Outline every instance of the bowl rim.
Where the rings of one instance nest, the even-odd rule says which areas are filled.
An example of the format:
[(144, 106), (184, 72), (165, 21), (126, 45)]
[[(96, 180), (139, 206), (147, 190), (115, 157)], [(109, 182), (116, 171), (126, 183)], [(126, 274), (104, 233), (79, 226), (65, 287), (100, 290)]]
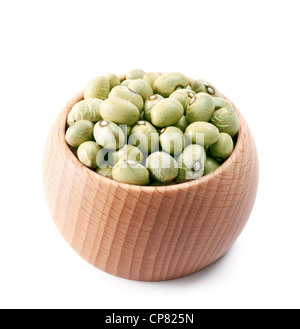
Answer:
[(217, 169), (210, 173), (197, 179), (187, 182), (172, 185), (152, 186), (147, 186), (135, 185), (119, 182), (101, 175), (81, 163), (72, 151), (65, 139), (65, 135), (67, 116), (74, 105), (81, 100), (83, 100), (84, 90), (83, 89), (70, 99), (61, 112), (59, 116), (59, 126), (58, 137), (60, 145), (63, 146), (66, 156), (72, 161), (74, 165), (85, 171), (87, 175), (91, 175), (95, 179), (99, 181), (99, 184), (105, 184), (112, 185), (117, 188), (130, 189), (138, 192), (151, 193), (155, 191), (160, 191), (177, 192), (181, 190), (187, 190), (190, 186), (198, 187), (220, 177), (230, 166), (234, 166), (234, 159), (239, 159), (239, 154), (243, 152), (242, 148), (244, 144), (243, 141), (247, 136), (247, 123), (235, 105), (226, 96), (222, 95), (226, 100), (230, 101), (239, 118), (240, 123), (239, 132), (238, 132), (236, 144), (232, 153), (228, 159), (223, 163)]

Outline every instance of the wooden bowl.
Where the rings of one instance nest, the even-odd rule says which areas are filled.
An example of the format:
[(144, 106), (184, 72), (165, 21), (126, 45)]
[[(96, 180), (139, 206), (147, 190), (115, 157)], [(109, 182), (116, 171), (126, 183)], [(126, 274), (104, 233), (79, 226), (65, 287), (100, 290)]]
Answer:
[(234, 107), (240, 118), (240, 128), (236, 146), (230, 158), (214, 172), (197, 180), (177, 185), (154, 187), (145, 187), (123, 184), (104, 177), (83, 166), (69, 148), (65, 141), (66, 118), (73, 105), (83, 99), (83, 90), (70, 100), (59, 115), (50, 132), (45, 149), (43, 165), (43, 178), (45, 194), (49, 209), (57, 227), (65, 239), (79, 255), (96, 267), (106, 272), (123, 278), (144, 281), (155, 281), (179, 278), (196, 272), (215, 262), (230, 248), (245, 226), (254, 204), (258, 183), (258, 159), (254, 141), (247, 124), (238, 110)]

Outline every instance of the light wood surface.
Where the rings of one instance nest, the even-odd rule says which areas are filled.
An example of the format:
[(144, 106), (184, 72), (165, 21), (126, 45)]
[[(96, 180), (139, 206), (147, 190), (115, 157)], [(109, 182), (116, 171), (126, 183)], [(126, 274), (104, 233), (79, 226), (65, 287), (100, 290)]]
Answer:
[(258, 183), (258, 160), (255, 144), (249, 128), (239, 111), (235, 107), (240, 119), (240, 129), (237, 144), (231, 157), (216, 171), (198, 180), (182, 184), (163, 187), (144, 187), (122, 184), (101, 176), (86, 167), (79, 162), (65, 142), (65, 127), (67, 115), (74, 104), (83, 98), (83, 90), (73, 97), (64, 108), (53, 125), (48, 138), (43, 159), (43, 179), (46, 198), (50, 212), (59, 231), (72, 248), (82, 257), (96, 267), (113, 275), (134, 280), (153, 281), (173, 279), (188, 275), (203, 269), (217, 260), (230, 248), (245, 226), (254, 204)]

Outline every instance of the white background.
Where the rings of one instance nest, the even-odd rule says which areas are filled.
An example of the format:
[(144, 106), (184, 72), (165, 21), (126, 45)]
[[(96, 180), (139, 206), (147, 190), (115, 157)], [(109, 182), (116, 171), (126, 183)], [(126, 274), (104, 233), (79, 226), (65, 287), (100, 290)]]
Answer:
[[(300, 308), (300, 218), (299, 214), (300, 114), (300, 35), (299, 1), (254, 1), (129, 1), (33, 1), (0, 1), (1, 58), (0, 65), (1, 102), (0, 107), (1, 167), (0, 176), (1, 201), (0, 212), (0, 308)], [(111, 276), (96, 269), (81, 259), (63, 240), (52, 221), (44, 199), (41, 175), (42, 154), (46, 138), (53, 121), (67, 101), (93, 77), (111, 72), (124, 73), (134, 68), (139, 68), (149, 71), (180, 71), (190, 77), (208, 79), (236, 104), (246, 119), (256, 140), (260, 162), (260, 182), (256, 203), (248, 224), (230, 251), (218, 262), (203, 271), (188, 277), (167, 282), (151, 283), (129, 281)]]

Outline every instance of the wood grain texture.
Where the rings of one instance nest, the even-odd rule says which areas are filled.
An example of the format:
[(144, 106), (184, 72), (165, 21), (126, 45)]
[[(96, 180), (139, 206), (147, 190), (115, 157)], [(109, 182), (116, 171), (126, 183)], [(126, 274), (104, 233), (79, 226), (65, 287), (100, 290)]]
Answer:
[(50, 132), (45, 150), (43, 162), (43, 179), (45, 193), (50, 212), (59, 230), (65, 239), (78, 254), (96, 267), (113, 275), (133, 280), (152, 281), (173, 279), (188, 275), (203, 269), (217, 260), (230, 248), (245, 226), (254, 204), (258, 183), (258, 159), (254, 141), (246, 122), (239, 111), (235, 108), (240, 118), (240, 128), (238, 140), (234, 151), (230, 158), (214, 172), (198, 180), (182, 184), (163, 187), (145, 187), (123, 184), (103, 177), (92, 171), (80, 163), (65, 142), (65, 127), (67, 115), (74, 104), (83, 98), (83, 90), (70, 100), (59, 115)]

